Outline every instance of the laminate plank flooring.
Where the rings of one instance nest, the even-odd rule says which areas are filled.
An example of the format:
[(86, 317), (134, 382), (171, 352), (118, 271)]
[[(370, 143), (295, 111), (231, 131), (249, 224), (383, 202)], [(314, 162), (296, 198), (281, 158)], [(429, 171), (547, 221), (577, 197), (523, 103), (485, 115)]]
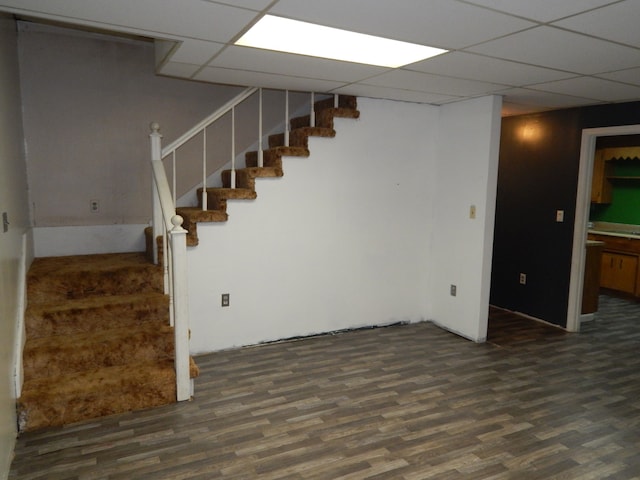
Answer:
[(487, 344), (475, 344), (426, 323), (362, 330), (224, 351), (197, 357), (202, 373), (196, 380), (196, 399), (188, 402), (25, 434), (19, 437), (9, 479), (89, 480), (94, 479), (421, 479), (640, 479), (640, 304), (603, 296), (597, 319), (584, 325), (581, 334), (572, 334), (493, 309)]

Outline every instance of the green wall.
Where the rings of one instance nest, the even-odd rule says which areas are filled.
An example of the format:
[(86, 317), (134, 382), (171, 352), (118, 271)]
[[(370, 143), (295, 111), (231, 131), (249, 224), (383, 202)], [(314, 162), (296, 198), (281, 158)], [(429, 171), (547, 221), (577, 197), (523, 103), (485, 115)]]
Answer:
[[(606, 205), (592, 204), (591, 208), (590, 217), (590, 221), (598, 221), (618, 223), (640, 225), (640, 179), (633, 180), (614, 180), (612, 194), (612, 203)], [(640, 161), (633, 160), (614, 162), (614, 175), (619, 176), (633, 176), (640, 177)]]

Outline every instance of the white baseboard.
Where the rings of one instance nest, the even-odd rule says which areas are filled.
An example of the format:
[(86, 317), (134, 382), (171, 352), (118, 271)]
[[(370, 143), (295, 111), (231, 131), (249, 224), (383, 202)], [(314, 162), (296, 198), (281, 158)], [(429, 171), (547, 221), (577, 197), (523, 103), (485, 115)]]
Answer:
[(144, 251), (145, 247), (144, 230), (148, 225), (144, 224), (119, 224), (115, 225), (79, 226), (51, 227), (33, 227), (34, 250), (36, 257), (76, 255), (84, 254), (113, 253)]

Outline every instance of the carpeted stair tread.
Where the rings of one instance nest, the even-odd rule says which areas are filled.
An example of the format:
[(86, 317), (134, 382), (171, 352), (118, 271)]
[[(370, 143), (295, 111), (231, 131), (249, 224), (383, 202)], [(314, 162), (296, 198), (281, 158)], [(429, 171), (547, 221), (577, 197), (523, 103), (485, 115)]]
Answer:
[[(255, 191), (255, 178), (274, 178), (283, 176), (282, 168), (270, 167), (257, 167), (257, 152), (253, 152), (255, 159), (255, 166), (248, 166), (245, 168), (236, 169), (236, 187), (249, 189)], [(229, 188), (231, 184), (231, 170), (225, 170), (221, 173), (222, 183), (225, 188)]]
[(194, 207), (180, 207), (176, 209), (177, 214), (181, 215), (184, 220), (182, 227), (187, 230), (186, 240), (187, 246), (197, 246), (199, 241), (197, 234), (197, 223), (202, 222), (226, 222), (228, 218), (227, 212), (220, 210), (202, 210), (202, 208)]
[(24, 361), (23, 365), (25, 376), (30, 379), (81, 372), (83, 370), (134, 363), (143, 363), (174, 358), (173, 328), (159, 319), (135, 328), (125, 327), (96, 332), (27, 339), (24, 349)]
[(25, 313), (25, 326), (27, 338), (32, 339), (57, 335), (69, 335), (86, 332), (96, 332), (101, 330), (138, 325), (148, 322), (162, 321), (165, 325), (169, 323), (169, 297), (161, 293), (140, 293), (136, 294), (101, 297), (93, 297), (68, 300), (62, 303), (29, 305)]
[(158, 406), (175, 402), (176, 398), (175, 373), (172, 359), (158, 362), (107, 367), (66, 375), (54, 376), (25, 381), (19, 404), (19, 420), (22, 432), (51, 426), (57, 426), (97, 417)]
[[(226, 211), (227, 205), (227, 200), (252, 200), (257, 198), (257, 195), (254, 189), (242, 188), (228, 188), (212, 187), (207, 189), (207, 208), (209, 209)], [(203, 188), (197, 189), (198, 206), (202, 208), (202, 196)]]
[[(291, 130), (289, 136), (289, 146), (300, 147), (308, 149), (308, 137), (321, 137), (330, 138), (335, 137), (336, 131), (332, 128), (328, 128), (317, 126), (313, 127), (309, 126), (304, 126)], [(274, 148), (284, 146), (285, 142), (285, 137), (284, 133), (270, 135), (268, 138), (269, 148)]]
[(35, 258), (27, 276), (27, 296), (30, 304), (47, 304), (66, 300), (97, 296), (126, 294), (134, 292), (143, 293), (162, 292), (162, 278), (160, 269), (148, 261), (143, 251), (134, 253), (49, 257)]

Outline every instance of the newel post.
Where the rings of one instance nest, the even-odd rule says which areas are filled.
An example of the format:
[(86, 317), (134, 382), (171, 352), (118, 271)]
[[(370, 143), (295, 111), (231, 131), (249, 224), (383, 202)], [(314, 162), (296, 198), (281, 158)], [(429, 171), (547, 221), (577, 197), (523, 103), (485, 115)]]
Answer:
[[(159, 260), (158, 256), (157, 239), (159, 235), (164, 235), (163, 216), (157, 182), (152, 168), (152, 232), (152, 243), (154, 263), (158, 264)], [(150, 123), (151, 132), (150, 136), (151, 154), (151, 162), (161, 162), (161, 148), (162, 136), (159, 132), (161, 128), (157, 122)]]
[(186, 239), (187, 231), (182, 227), (183, 219), (180, 215), (174, 215), (171, 219), (173, 227), (169, 233), (172, 254), (171, 257), (173, 277), (172, 302), (174, 317), (175, 361), (177, 401), (189, 400), (191, 394), (191, 383), (189, 363), (189, 322), (187, 276)]

